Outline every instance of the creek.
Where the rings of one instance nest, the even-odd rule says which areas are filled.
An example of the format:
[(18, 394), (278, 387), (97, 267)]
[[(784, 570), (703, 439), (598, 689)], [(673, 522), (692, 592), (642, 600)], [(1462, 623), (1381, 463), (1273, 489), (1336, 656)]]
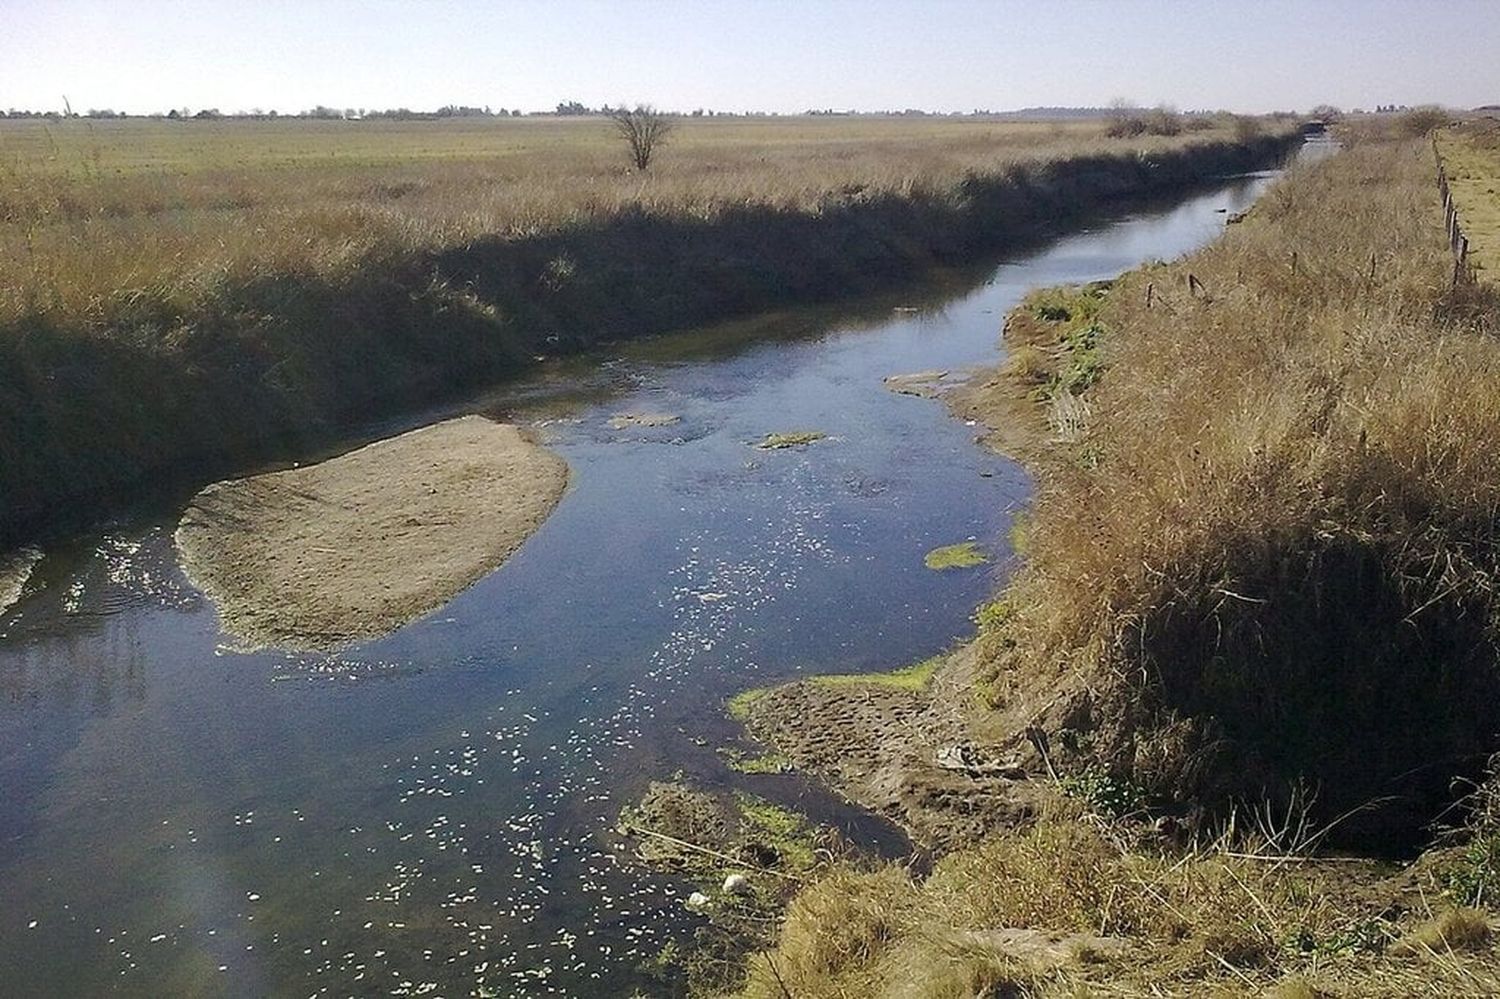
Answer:
[[(388, 636), (332, 654), (236, 653), (221, 639), (213, 607), (185, 581), (173, 558), (171, 513), (133, 517), (47, 551), (29, 595), (0, 616), (0, 973), (6, 995), (621, 995), (650, 985), (637, 966), (698, 923), (681, 902), (691, 887), (640, 867), (611, 831), (619, 810), (651, 780), (679, 774), (704, 787), (741, 789), (802, 810), (876, 851), (900, 853), (901, 834), (789, 775), (739, 775), (716, 750), (737, 738), (722, 705), (735, 691), (809, 673), (882, 670), (921, 660), (972, 634), (972, 612), (1004, 576), (1010, 521), (1028, 500), (1030, 481), (1017, 464), (985, 451), (940, 402), (890, 392), (885, 375), (995, 363), (1004, 314), (1032, 287), (1108, 278), (1152, 258), (1174, 258), (1214, 238), (1272, 179), (1273, 171), (1227, 179), (1170, 203), (1132, 209), (1023, 253), (942, 276), (900, 294), (633, 342), (554, 362), (474, 403), (473, 409), (530, 426), (572, 466), (572, 485), (556, 512), (508, 563), (437, 611)], [(928, 550), (973, 539), (992, 556), (985, 567), (936, 572), (922, 564)], [(804, 448), (756, 449), (767, 433), (808, 430), (828, 435)], [(621, 413), (673, 414), (668, 425), (610, 424)]]

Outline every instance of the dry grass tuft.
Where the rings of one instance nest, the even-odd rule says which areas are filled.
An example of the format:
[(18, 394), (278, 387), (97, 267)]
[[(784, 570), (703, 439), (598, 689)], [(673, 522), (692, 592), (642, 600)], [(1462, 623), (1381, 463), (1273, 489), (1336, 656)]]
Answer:
[(1230, 839), (1181, 854), (1140, 841), (1127, 824), (1100, 823), (1067, 802), (1060, 803), (1028, 829), (1001, 832), (943, 859), (926, 881), (914, 882), (897, 866), (863, 873), (837, 868), (803, 891), (790, 909), (775, 949), (754, 959), (744, 995), (761, 999), (839, 997), (1227, 995), (1264, 994), (1277, 996), (1486, 994), (1500, 982), (1484, 913), (1455, 909), (1424, 922), (1422, 900), (1438, 890), (1430, 872), (1397, 876), (1377, 862), (1279, 862), (1257, 855), (1252, 840)]
[(1415, 927), (1392, 947), (1392, 952), (1398, 956), (1425, 956), (1465, 950), (1476, 950), (1488, 944), (1494, 935), (1485, 913), (1468, 907), (1447, 910)]

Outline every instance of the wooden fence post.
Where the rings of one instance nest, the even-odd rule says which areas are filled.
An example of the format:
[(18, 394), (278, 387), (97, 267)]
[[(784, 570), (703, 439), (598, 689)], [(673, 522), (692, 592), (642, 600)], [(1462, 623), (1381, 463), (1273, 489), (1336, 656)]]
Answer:
[[(1432, 137), (1433, 152), (1437, 163), (1437, 178), (1444, 214), (1445, 231), (1454, 261), (1452, 283), (1455, 288), (1460, 282), (1471, 278), (1467, 263), (1468, 239), (1463, 230), (1456, 203), (1452, 196), (1451, 188), (1439, 149), (1436, 131)], [(1372, 257), (1371, 275), (1373, 280), (1374, 266)]]

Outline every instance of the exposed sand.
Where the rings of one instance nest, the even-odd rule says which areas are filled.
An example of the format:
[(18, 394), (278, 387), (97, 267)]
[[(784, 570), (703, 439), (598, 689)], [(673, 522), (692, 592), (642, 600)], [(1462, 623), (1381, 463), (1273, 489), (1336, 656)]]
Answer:
[(328, 649), (384, 634), (436, 608), (504, 562), (546, 519), (563, 493), (569, 473), (565, 462), (512, 427), (469, 415), (394, 437), (312, 466), (217, 483), (197, 494), (182, 518), (175, 537), (185, 571), (217, 604), (223, 629), (250, 647), (273, 645), (307, 649)]
[(0, 554), (0, 612), (3, 612), (19, 600), (35, 566), (41, 557), (41, 553), (34, 549), (27, 548), (8, 554)]

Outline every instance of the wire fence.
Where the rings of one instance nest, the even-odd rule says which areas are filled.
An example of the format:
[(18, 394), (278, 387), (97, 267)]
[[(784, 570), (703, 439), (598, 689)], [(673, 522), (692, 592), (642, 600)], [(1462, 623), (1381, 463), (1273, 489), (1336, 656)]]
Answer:
[(1437, 165), (1438, 184), (1444, 210), (1445, 226), (1450, 248), (1454, 258), (1453, 282), (1455, 286), (1462, 281), (1472, 281), (1474, 276), (1468, 260), (1469, 240), (1463, 229), (1459, 214), (1452, 196), (1449, 182), (1443, 162), (1436, 135), (1433, 135), (1433, 150)]

